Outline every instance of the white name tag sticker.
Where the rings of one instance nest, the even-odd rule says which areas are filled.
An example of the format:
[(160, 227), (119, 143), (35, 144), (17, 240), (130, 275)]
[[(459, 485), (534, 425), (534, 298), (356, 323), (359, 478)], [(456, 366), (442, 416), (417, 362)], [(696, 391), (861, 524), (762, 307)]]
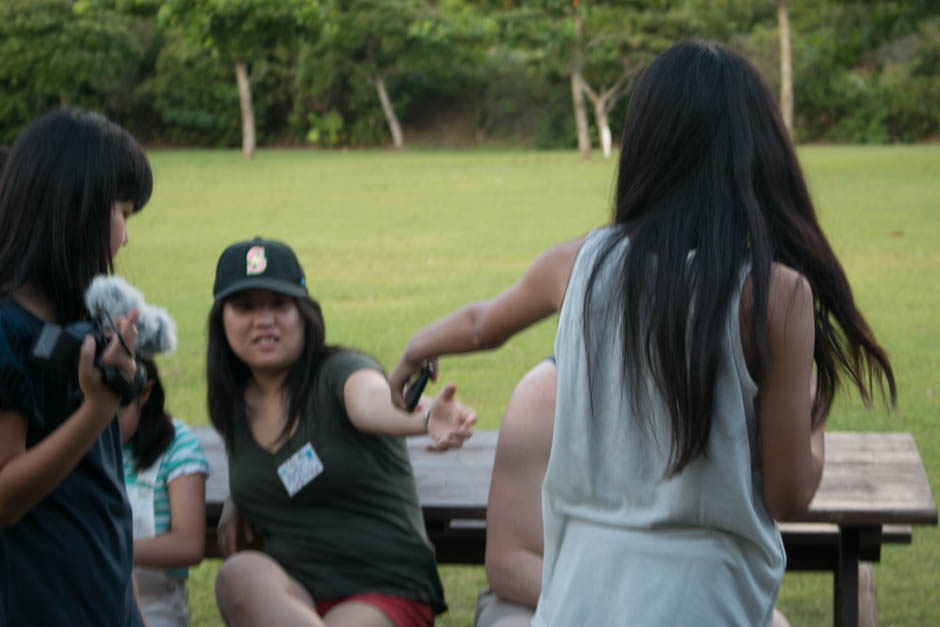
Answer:
[(323, 465), (312, 446), (311, 442), (308, 442), (278, 467), (277, 472), (289, 496), (292, 497), (323, 471)]

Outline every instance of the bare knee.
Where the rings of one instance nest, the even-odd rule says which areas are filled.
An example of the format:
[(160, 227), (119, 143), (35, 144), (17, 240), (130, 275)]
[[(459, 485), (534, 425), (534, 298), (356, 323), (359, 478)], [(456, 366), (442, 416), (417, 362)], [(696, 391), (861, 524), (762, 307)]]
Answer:
[(287, 581), (287, 574), (273, 559), (262, 553), (255, 551), (241, 551), (226, 559), (218, 571), (215, 582), (215, 595), (221, 616), (227, 625), (252, 624), (263, 612), (265, 603), (270, 603), (276, 597), (278, 588), (284, 588)]

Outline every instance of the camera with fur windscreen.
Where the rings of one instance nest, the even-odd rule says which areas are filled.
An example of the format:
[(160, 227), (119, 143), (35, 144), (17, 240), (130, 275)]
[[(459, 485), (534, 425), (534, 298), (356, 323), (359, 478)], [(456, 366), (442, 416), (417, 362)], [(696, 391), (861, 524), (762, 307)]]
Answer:
[(135, 326), (139, 335), (135, 354), (149, 357), (173, 351), (176, 346), (176, 326), (166, 310), (145, 303), (142, 293), (120, 277), (100, 275), (94, 279), (85, 294), (85, 304), (93, 320), (76, 322), (64, 326), (52, 323), (45, 323), (33, 345), (30, 358), (31, 362), (69, 379), (77, 380), (77, 368), (81, 346), (86, 335), (92, 335), (96, 344), (95, 364), (102, 373), (103, 381), (120, 396), (122, 405), (129, 403), (141, 392), (147, 381), (146, 369), (138, 362), (136, 376), (131, 380), (118, 368), (101, 364), (97, 359), (109, 341), (109, 334), (116, 334), (125, 351), (132, 354), (114, 324), (113, 319), (128, 315), (135, 307), (139, 312)]

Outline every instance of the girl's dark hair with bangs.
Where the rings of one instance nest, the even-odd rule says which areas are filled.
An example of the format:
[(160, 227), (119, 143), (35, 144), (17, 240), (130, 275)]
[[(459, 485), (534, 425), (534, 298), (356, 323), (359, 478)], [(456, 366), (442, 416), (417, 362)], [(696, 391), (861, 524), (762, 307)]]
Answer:
[[(825, 420), (842, 372), (850, 377), (866, 404), (871, 402), (875, 379), (883, 392), (887, 380), (892, 404), (897, 394), (891, 365), (854, 303), (848, 280), (820, 227), (798, 161), (772, 95), (759, 73), (741, 55), (714, 43), (685, 42), (673, 46), (652, 61), (639, 80), (626, 112), (612, 221), (615, 226), (590, 274), (584, 306), (583, 336), (589, 348), (602, 339), (605, 329), (593, 328), (588, 308), (605, 310), (610, 319), (619, 319), (624, 343), (622, 369), (638, 416), (646, 416), (650, 401), (641, 382), (649, 375), (671, 418), (671, 451), (667, 474), (674, 475), (699, 455), (707, 454), (723, 329), (734, 297), (741, 285), (742, 271), (749, 263), (754, 302), (750, 327), (758, 360), (757, 385), (768, 364), (766, 333), (771, 268), (775, 261), (795, 269), (807, 279), (813, 291), (815, 318), (815, 361), (817, 392), (812, 414), (815, 425)], [(599, 271), (617, 244), (629, 238), (622, 260), (611, 260), (619, 270), (619, 292), (609, 295), (595, 290)], [(602, 366), (594, 359), (588, 365), (592, 397), (597, 391), (590, 374)]]
[(41, 290), (53, 306), (58, 321), (65, 322), (88, 318), (82, 296), (95, 275), (109, 273), (114, 269), (110, 249), (110, 221), (113, 202), (132, 202), (134, 212), (139, 211), (149, 201), (153, 184), (151, 168), (143, 149), (126, 130), (97, 113), (73, 109), (62, 109), (37, 118), (18, 135), (0, 178), (0, 286), (9, 293), (29, 280)]
[[(234, 437), (233, 428), (235, 421), (248, 419), (244, 395), (245, 388), (251, 376), (249, 368), (232, 351), (225, 333), (223, 318), (224, 303), (232, 296), (214, 303), (208, 316), (207, 369), (207, 391), (208, 411), (211, 423), (223, 438), (227, 451), (231, 453), (234, 448)], [(286, 438), (298, 422), (309, 399), (313, 380), (320, 367), (327, 358), (344, 349), (339, 346), (325, 345), (325, 327), (320, 304), (307, 295), (301, 298), (293, 298), (304, 322), (304, 346), (299, 357), (290, 369), (284, 385), (288, 395), (288, 418), (281, 435)]]
[(165, 409), (165, 393), (157, 366), (152, 359), (138, 356), (137, 361), (146, 368), (148, 384), (151, 384), (150, 393), (146, 402), (141, 406), (138, 426), (135, 433), (128, 442), (134, 454), (135, 466), (138, 471), (150, 467), (164, 452), (173, 440), (175, 433), (172, 417)]

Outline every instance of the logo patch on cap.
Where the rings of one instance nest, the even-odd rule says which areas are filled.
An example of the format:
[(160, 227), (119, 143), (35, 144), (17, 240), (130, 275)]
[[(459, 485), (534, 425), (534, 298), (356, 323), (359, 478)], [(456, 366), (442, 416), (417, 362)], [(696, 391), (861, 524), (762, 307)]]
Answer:
[(246, 257), (246, 275), (255, 275), (263, 273), (267, 266), (267, 260), (263, 246), (254, 246), (248, 250)]

